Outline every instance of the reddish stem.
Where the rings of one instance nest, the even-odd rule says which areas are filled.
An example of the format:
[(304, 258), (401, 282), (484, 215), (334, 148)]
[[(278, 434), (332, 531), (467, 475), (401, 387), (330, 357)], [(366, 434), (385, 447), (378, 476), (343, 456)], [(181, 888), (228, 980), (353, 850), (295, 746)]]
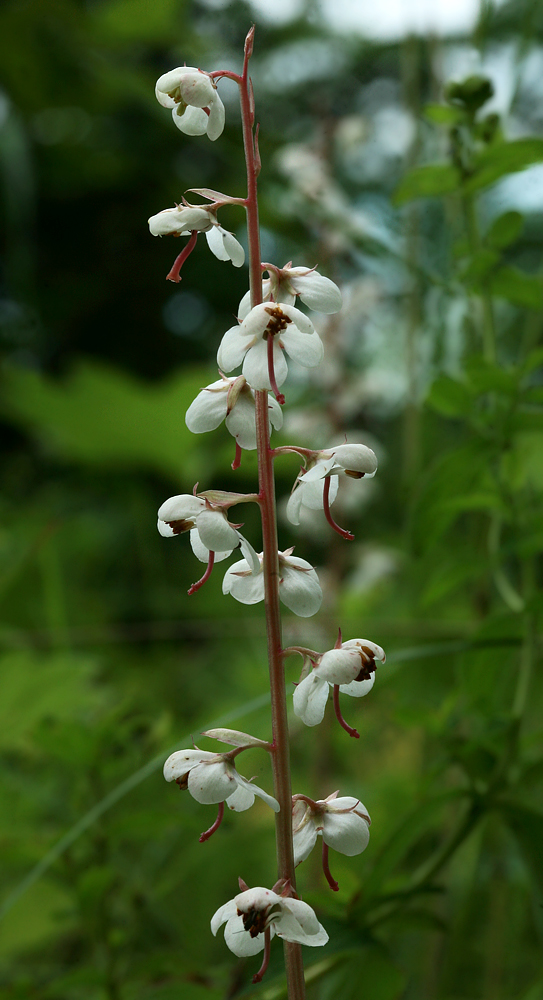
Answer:
[(190, 596), (202, 587), (206, 583), (210, 576), (213, 568), (215, 557), (215, 552), (210, 550), (208, 564), (203, 576), (189, 588), (188, 595)]
[[(274, 749), (271, 755), (274, 779), (274, 793), (280, 805), (280, 812), (276, 814), (276, 835), (278, 875), (295, 886), (291, 814), (291, 784), (286, 689), (284, 672), (279, 597), (279, 571), (273, 459), (269, 443), (268, 391), (258, 389), (255, 393), (256, 425), (260, 503), (263, 543), (263, 567), (271, 699), (273, 743)], [(252, 125), (253, 119), (249, 86), (248, 67), (254, 31), (254, 27), (247, 36), (240, 96), (243, 136), (247, 174), (247, 197), (246, 202), (251, 308), (262, 302), (262, 280), (257, 191), (257, 166)], [(305, 1000), (305, 985), (301, 945), (285, 941), (284, 946), (287, 987), (289, 1000)]]
[(166, 279), (177, 283), (181, 281), (180, 270), (184, 263), (195, 247), (198, 235), (198, 231), (196, 230), (191, 231), (191, 236), (183, 250), (176, 259), (169, 273), (167, 274)]
[(349, 726), (342, 715), (339, 702), (339, 685), (333, 685), (333, 701), (335, 714), (340, 724), (351, 737), (359, 739), (360, 735), (357, 730)]
[(235, 457), (231, 465), (232, 470), (236, 470), (240, 467), (242, 455), (242, 450), (239, 444), (236, 441), (235, 450)]
[(280, 392), (276, 382), (274, 367), (273, 353), (274, 341), (273, 335), (268, 334), (267, 343), (267, 352), (268, 374), (271, 388), (277, 401), (282, 406), (285, 402), (285, 396)]
[(270, 953), (270, 947), (271, 937), (270, 928), (266, 926), (264, 933), (264, 952), (261, 966), (258, 972), (253, 976), (252, 981), (255, 984), (261, 981), (269, 965)]
[(210, 828), (201, 834), (199, 838), (199, 842), (202, 843), (208, 840), (214, 833), (219, 827), (223, 819), (224, 813), (224, 801), (220, 803), (219, 802), (217, 818)]
[(329, 868), (328, 857), (328, 846), (323, 839), (322, 852), (322, 861), (323, 871), (328, 883), (333, 891), (338, 891), (339, 887), (338, 883), (334, 880), (332, 876)]
[(323, 504), (325, 516), (328, 522), (334, 530), (344, 538), (348, 540), (353, 540), (355, 536), (350, 532), (340, 527), (334, 520), (330, 511), (329, 496), (331, 481), (331, 477), (325, 477), (323, 495)]

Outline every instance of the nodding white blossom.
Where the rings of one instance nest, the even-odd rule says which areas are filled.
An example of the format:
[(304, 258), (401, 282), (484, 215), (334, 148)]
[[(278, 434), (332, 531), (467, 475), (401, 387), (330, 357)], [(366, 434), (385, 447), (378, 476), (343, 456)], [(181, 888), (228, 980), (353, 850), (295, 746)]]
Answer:
[(323, 493), (326, 480), (331, 477), (328, 502), (332, 503), (336, 497), (338, 488), (338, 475), (345, 475), (356, 479), (364, 477), (373, 478), (377, 469), (377, 457), (371, 449), (362, 444), (343, 444), (333, 448), (316, 452), (308, 462), (308, 469), (300, 471), (287, 505), (287, 517), (292, 524), (299, 524), (302, 506), (313, 510), (324, 509)]
[(189, 135), (200, 135), (207, 134), (212, 141), (216, 140), (223, 132), (225, 120), (225, 111), (214, 81), (210, 76), (198, 68), (185, 66), (174, 69), (161, 76), (156, 83), (155, 92), (158, 101), (164, 107), (172, 109), (173, 121), (182, 132)]
[(204, 232), (210, 249), (219, 260), (231, 260), (235, 267), (241, 267), (245, 259), (244, 249), (234, 236), (220, 226), (212, 209), (203, 206), (177, 205), (175, 207), (166, 209), (149, 218), (148, 223), (151, 234), (155, 236), (171, 235), (176, 236), (186, 235), (194, 231)]
[[(223, 336), (217, 355), (217, 361), (220, 368), (228, 372), (243, 364), (242, 372), (254, 389), (275, 389), (270, 380), (270, 360), (272, 364), (276, 385), (280, 386), (286, 380), (288, 369), (284, 352), (304, 367), (312, 368), (318, 365), (323, 357), (323, 344), (308, 317), (294, 306), (263, 303), (253, 307), (241, 324), (228, 330)], [(272, 338), (272, 354), (268, 354), (268, 338)]]
[[(228, 430), (240, 447), (246, 450), (253, 450), (257, 448), (256, 435), (255, 398), (253, 390), (243, 375), (236, 377), (227, 377), (222, 375), (220, 379), (201, 390), (187, 411), (185, 418), (188, 429), (194, 433), (202, 433), (216, 429), (224, 419)], [(268, 413), (270, 424), (276, 429), (280, 429), (283, 422), (282, 408), (273, 397), (268, 396)]]
[(224, 560), (239, 546), (251, 565), (255, 568), (259, 566), (256, 554), (246, 539), (228, 521), (224, 511), (211, 505), (206, 499), (190, 494), (174, 496), (165, 501), (159, 509), (157, 526), (160, 534), (164, 537), (170, 537), (189, 531), (191, 546), (196, 557), (202, 562), (208, 563), (210, 551), (215, 552), (215, 563)]
[(176, 751), (165, 762), (163, 771), (166, 781), (176, 781), (182, 789), (188, 789), (191, 795), (201, 804), (213, 804), (224, 802), (234, 811), (245, 811), (253, 805), (255, 796), (259, 797), (276, 812), (280, 812), (280, 806), (276, 799), (259, 787), (246, 779), (239, 774), (231, 758), (232, 751), (223, 754), (204, 751), (196, 748)]
[[(288, 263), (282, 269), (270, 267), (268, 271), (270, 277), (262, 282), (263, 302), (273, 301), (289, 305), (294, 305), (298, 296), (312, 310), (328, 314), (341, 310), (342, 300), (341, 292), (337, 285), (328, 278), (319, 274), (316, 270), (301, 266), (293, 267)], [(244, 320), (251, 309), (251, 298), (249, 290), (239, 303), (238, 318)]]
[(363, 697), (372, 689), (375, 679), (375, 659), (385, 663), (386, 656), (382, 648), (369, 640), (361, 639), (352, 639), (342, 643), (341, 647), (326, 651), (309, 671), (296, 686), (293, 697), (294, 713), (308, 726), (314, 726), (320, 723), (323, 719), (330, 688), (338, 685), (341, 693), (357, 697)]
[(354, 856), (364, 851), (369, 842), (369, 827), (371, 820), (364, 805), (357, 799), (351, 796), (338, 797), (337, 790), (325, 799), (314, 802), (303, 796), (293, 796), (292, 820), (294, 855), (295, 867), (307, 858), (317, 841), (317, 837), (321, 835), (325, 844), (337, 851), (348, 856)]
[[(292, 549), (278, 553), (280, 578), (279, 585), (279, 597), (289, 610), (301, 617), (309, 617), (317, 613), (322, 602), (322, 592), (316, 571), (307, 561), (292, 555)], [(247, 559), (243, 559), (230, 566), (225, 575), (222, 588), (224, 594), (229, 593), (240, 603), (251, 605), (264, 600), (265, 592), (263, 569), (263, 556), (261, 552), (257, 557), (259, 561), (259, 568), (255, 572)]]
[(328, 940), (328, 934), (319, 922), (312, 908), (301, 900), (282, 896), (264, 887), (254, 887), (242, 892), (219, 908), (211, 918), (211, 931), (215, 936), (222, 924), (226, 924), (224, 932), (225, 941), (229, 949), (239, 957), (255, 955), (264, 949), (265, 941), (264, 931), (269, 929), (270, 937), (276, 935), (286, 941), (317, 947), (325, 945)]

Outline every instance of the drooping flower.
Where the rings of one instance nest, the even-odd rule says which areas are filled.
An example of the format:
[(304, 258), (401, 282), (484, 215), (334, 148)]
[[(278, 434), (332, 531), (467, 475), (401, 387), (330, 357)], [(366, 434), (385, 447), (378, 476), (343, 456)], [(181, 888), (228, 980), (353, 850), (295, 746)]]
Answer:
[(308, 726), (314, 726), (320, 723), (324, 716), (330, 688), (336, 689), (341, 693), (356, 697), (363, 697), (372, 689), (375, 679), (375, 660), (385, 662), (386, 657), (382, 648), (369, 640), (361, 639), (350, 639), (337, 647), (324, 653), (312, 665), (310, 660), (305, 664), (302, 678), (295, 688), (293, 699), (294, 713)]
[[(301, 266), (293, 267), (288, 263), (282, 269), (263, 265), (263, 269), (268, 270), (269, 278), (262, 281), (263, 302), (272, 301), (294, 306), (298, 296), (312, 310), (329, 314), (340, 311), (342, 302), (341, 293), (337, 285), (328, 278), (319, 274), (316, 270)], [(251, 292), (247, 292), (239, 304), (238, 317), (242, 322), (249, 313), (251, 306)]]
[(312, 908), (301, 900), (286, 896), (282, 896), (271, 890), (264, 887), (253, 887), (242, 892), (219, 908), (211, 919), (211, 931), (215, 936), (222, 924), (226, 924), (224, 932), (225, 941), (229, 949), (239, 957), (254, 955), (263, 950), (265, 945), (265, 932), (269, 930), (269, 939), (275, 935), (286, 941), (308, 945), (313, 947), (322, 946), (328, 942), (328, 934), (319, 922)]
[(279, 399), (278, 387), (286, 380), (288, 369), (284, 352), (304, 367), (312, 368), (318, 365), (323, 357), (323, 345), (309, 318), (294, 306), (262, 303), (252, 308), (242, 323), (225, 332), (218, 350), (217, 359), (219, 367), (228, 372), (243, 364), (242, 372), (254, 389), (272, 389)]
[(171, 235), (176, 236), (186, 235), (195, 232), (204, 232), (210, 249), (219, 260), (231, 260), (235, 267), (241, 267), (245, 259), (244, 249), (233, 234), (223, 229), (218, 222), (215, 213), (211, 208), (202, 206), (192, 206), (187, 204), (175, 206), (164, 210), (149, 218), (148, 223), (151, 234), (155, 236)]
[(175, 751), (164, 763), (164, 776), (167, 781), (176, 781), (182, 789), (188, 789), (190, 793), (200, 804), (215, 804), (225, 802), (234, 811), (245, 811), (253, 805), (255, 796), (259, 797), (277, 813), (280, 809), (278, 801), (262, 789), (239, 774), (233, 762), (235, 752), (229, 751), (223, 754), (204, 751), (197, 748)]
[(343, 444), (330, 449), (314, 452), (308, 461), (308, 467), (299, 473), (287, 505), (287, 518), (294, 524), (299, 524), (302, 506), (313, 510), (326, 508), (333, 502), (337, 494), (339, 475), (345, 475), (356, 479), (364, 477), (373, 478), (377, 469), (377, 457), (371, 449), (362, 444)]
[(181, 131), (189, 135), (200, 135), (207, 134), (211, 140), (215, 140), (221, 135), (224, 128), (225, 116), (224, 106), (219, 96), (215, 82), (208, 74), (197, 68), (184, 66), (176, 68), (161, 76), (156, 83), (155, 91), (157, 99), (163, 107), (171, 108), (174, 122)]
[[(310, 617), (319, 610), (322, 600), (322, 592), (316, 571), (307, 561), (292, 555), (293, 549), (278, 553), (280, 577), (279, 586), (279, 595), (281, 600), (292, 612), (301, 617)], [(222, 588), (224, 594), (229, 593), (241, 603), (251, 605), (264, 600), (265, 590), (263, 571), (263, 557), (262, 553), (257, 556), (260, 566), (256, 572), (246, 558), (233, 564), (226, 572)]]
[(165, 501), (159, 509), (157, 526), (160, 534), (164, 537), (170, 537), (190, 531), (191, 546), (197, 558), (203, 562), (207, 562), (210, 550), (215, 553), (215, 561), (223, 561), (245, 540), (236, 529), (229, 523), (225, 511), (214, 507), (204, 498), (189, 494), (174, 496)]
[(293, 795), (292, 821), (295, 867), (307, 858), (315, 845), (320, 834), (324, 843), (335, 850), (348, 856), (354, 856), (364, 851), (369, 842), (369, 832), (370, 818), (365, 807), (359, 800), (351, 796), (338, 797), (337, 791), (322, 800), (312, 801), (307, 796)]
[[(227, 377), (222, 374), (220, 379), (201, 390), (187, 411), (185, 419), (188, 429), (194, 433), (202, 433), (216, 429), (224, 419), (228, 430), (242, 449), (253, 450), (257, 447), (256, 436), (255, 399), (254, 392), (243, 375), (236, 377)], [(270, 424), (276, 429), (280, 429), (283, 421), (282, 410), (274, 398), (268, 396), (268, 412)]]

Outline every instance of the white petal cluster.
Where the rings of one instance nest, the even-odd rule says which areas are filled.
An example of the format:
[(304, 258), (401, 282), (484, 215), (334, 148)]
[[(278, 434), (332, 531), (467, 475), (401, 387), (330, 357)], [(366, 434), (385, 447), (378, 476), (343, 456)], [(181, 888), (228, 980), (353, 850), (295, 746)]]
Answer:
[(322, 836), (324, 843), (335, 850), (348, 856), (354, 856), (364, 851), (369, 842), (369, 825), (371, 821), (366, 809), (358, 799), (350, 796), (337, 797), (337, 791), (325, 799), (312, 802), (301, 796), (293, 796), (292, 823), (295, 866), (306, 859), (317, 842), (317, 836)]
[(281, 896), (265, 887), (254, 887), (242, 892), (219, 908), (211, 919), (211, 931), (215, 936), (222, 924), (226, 924), (224, 932), (225, 941), (229, 949), (239, 957), (254, 955), (264, 949), (264, 931), (269, 928), (271, 938), (275, 935), (289, 942), (298, 943), (315, 947), (325, 945), (328, 940), (328, 934), (319, 922), (312, 908), (301, 900)]
[(294, 713), (308, 726), (314, 726), (320, 723), (323, 719), (330, 688), (339, 685), (340, 692), (355, 697), (363, 697), (372, 689), (375, 679), (375, 659), (385, 663), (386, 656), (382, 648), (369, 640), (361, 639), (352, 639), (343, 643), (339, 649), (333, 649), (324, 653), (316, 664), (295, 688), (293, 699)]
[[(256, 437), (255, 395), (244, 376), (222, 378), (202, 389), (187, 411), (185, 418), (188, 429), (194, 433), (203, 433), (216, 429), (224, 419), (226, 427), (241, 448), (252, 451), (257, 448)], [(268, 414), (270, 424), (276, 429), (280, 429), (283, 421), (282, 409), (271, 394), (268, 398)]]
[(226, 802), (230, 809), (241, 812), (253, 806), (255, 796), (259, 797), (271, 807), (274, 812), (279, 812), (280, 806), (276, 799), (240, 775), (228, 753), (224, 754), (203, 751), (196, 748), (176, 751), (165, 762), (163, 771), (166, 781), (175, 781), (183, 788), (188, 788), (189, 792), (199, 803), (208, 804)]
[[(329, 279), (319, 274), (316, 270), (301, 266), (292, 268), (288, 263), (283, 269), (270, 268), (269, 273), (270, 277), (264, 280), (262, 286), (264, 303), (271, 300), (289, 305), (294, 305), (298, 296), (312, 310), (328, 314), (335, 313), (341, 309), (342, 301), (341, 293), (337, 285)], [(240, 301), (238, 316), (240, 320), (245, 319), (250, 310), (250, 291)]]
[[(282, 602), (295, 614), (301, 617), (309, 617), (317, 613), (322, 602), (322, 592), (316, 571), (308, 562), (291, 554), (292, 550), (278, 553), (280, 574), (279, 595)], [(242, 604), (252, 605), (264, 600), (265, 590), (263, 571), (263, 558), (262, 553), (257, 556), (259, 563), (258, 570), (254, 570), (246, 558), (233, 564), (226, 572), (222, 588), (224, 594), (229, 593)]]
[(224, 106), (219, 96), (213, 79), (206, 73), (194, 67), (178, 67), (161, 76), (156, 84), (155, 91), (157, 99), (163, 107), (171, 108), (174, 123), (186, 135), (200, 135), (207, 134), (211, 140), (215, 140), (221, 135), (224, 128), (225, 116)]
[(287, 516), (290, 522), (296, 525), (300, 523), (302, 506), (314, 510), (323, 508), (323, 492), (326, 478), (333, 477), (330, 484), (329, 503), (331, 504), (337, 495), (339, 475), (346, 475), (352, 478), (373, 477), (377, 469), (377, 457), (371, 449), (362, 444), (343, 444), (330, 449), (317, 452), (308, 463), (308, 469), (300, 471), (287, 505)]
[(208, 563), (210, 550), (215, 553), (215, 563), (224, 560), (239, 546), (253, 568), (259, 566), (256, 554), (245, 538), (228, 521), (225, 513), (219, 509), (215, 509), (203, 498), (189, 494), (171, 497), (162, 504), (158, 511), (158, 532), (165, 537), (171, 537), (189, 531), (191, 546), (196, 557), (202, 562)]
[(171, 235), (176, 236), (187, 235), (193, 231), (204, 232), (210, 249), (219, 260), (231, 260), (234, 266), (239, 267), (243, 265), (245, 258), (244, 249), (234, 236), (220, 226), (213, 211), (205, 206), (177, 205), (172, 208), (166, 209), (149, 218), (148, 223), (151, 234), (155, 236)]
[(294, 306), (262, 303), (254, 307), (240, 324), (228, 330), (224, 335), (217, 354), (217, 361), (220, 368), (228, 372), (243, 364), (242, 372), (254, 389), (272, 389), (269, 376), (268, 361), (268, 338), (273, 337), (273, 365), (277, 387), (281, 386), (287, 377), (288, 369), (284, 352), (301, 365), (310, 368), (317, 366), (323, 358), (323, 344), (308, 317)]

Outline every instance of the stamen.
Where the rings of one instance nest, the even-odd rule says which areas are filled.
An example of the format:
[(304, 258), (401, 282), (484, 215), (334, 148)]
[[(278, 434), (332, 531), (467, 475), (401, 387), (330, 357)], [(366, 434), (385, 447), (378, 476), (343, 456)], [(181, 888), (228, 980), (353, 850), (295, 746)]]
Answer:
[(199, 842), (202, 843), (208, 840), (219, 827), (222, 821), (224, 814), (224, 802), (221, 802), (218, 807), (218, 814), (216, 819), (212, 826), (200, 835)]
[(240, 467), (242, 454), (242, 450), (239, 444), (236, 441), (235, 449), (236, 447), (235, 457), (231, 465), (232, 470), (236, 470)]
[(349, 726), (343, 717), (340, 709), (339, 700), (339, 685), (333, 685), (333, 701), (335, 714), (340, 724), (351, 737), (356, 738), (360, 738), (360, 735), (357, 730)]
[(276, 381), (274, 368), (273, 353), (274, 340), (273, 335), (269, 332), (267, 340), (267, 351), (268, 373), (271, 387), (277, 401), (282, 406), (285, 402), (284, 394), (280, 393)]
[(323, 494), (323, 506), (326, 519), (333, 529), (344, 538), (348, 540), (353, 540), (355, 536), (350, 532), (340, 527), (334, 520), (330, 512), (329, 497), (331, 478), (329, 476), (325, 478)]
[(328, 846), (323, 839), (322, 852), (322, 861), (323, 871), (328, 883), (333, 891), (338, 891), (339, 887), (338, 883), (334, 880), (332, 876), (329, 868), (328, 857)]
[(203, 576), (189, 588), (188, 595), (190, 596), (202, 587), (206, 583), (210, 576), (213, 568), (215, 557), (215, 552), (210, 549), (208, 564)]
[(270, 953), (270, 947), (271, 937), (270, 928), (266, 927), (264, 931), (264, 950), (262, 963), (259, 970), (252, 978), (253, 985), (261, 981), (269, 965)]
[(180, 270), (184, 263), (195, 247), (198, 235), (198, 230), (192, 230), (190, 238), (182, 251), (176, 259), (169, 273), (167, 274), (166, 279), (177, 283), (181, 282)]

